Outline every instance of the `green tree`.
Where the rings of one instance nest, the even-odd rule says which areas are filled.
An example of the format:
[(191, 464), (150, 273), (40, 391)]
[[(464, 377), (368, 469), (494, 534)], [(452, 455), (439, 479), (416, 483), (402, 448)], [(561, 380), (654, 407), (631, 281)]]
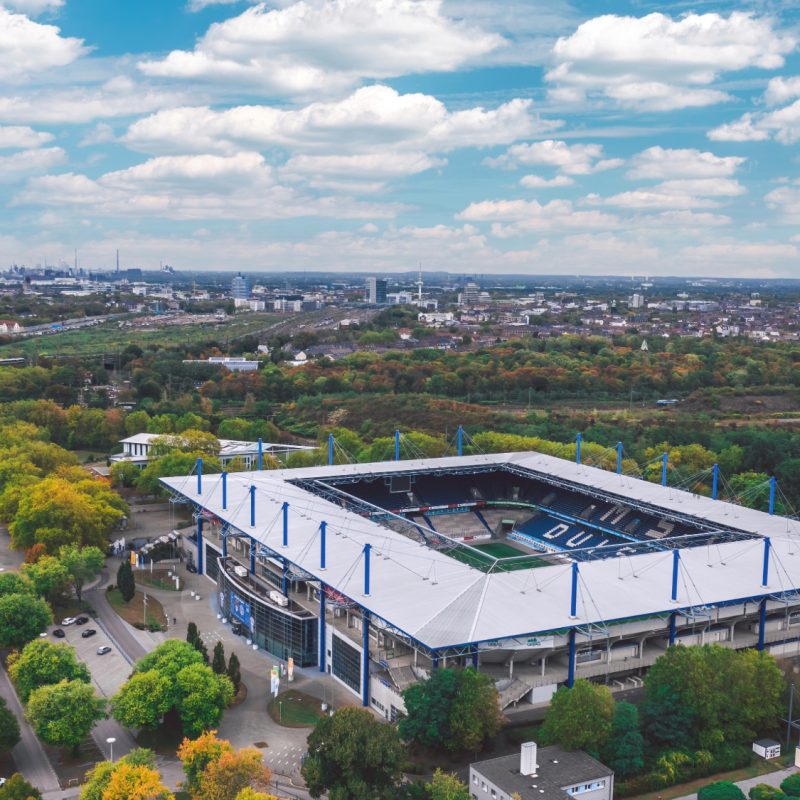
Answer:
[(116, 580), (117, 586), (124, 601), (128, 602), (134, 597), (136, 589), (135, 586), (135, 579), (129, 558), (123, 558), (118, 568)]
[(9, 572), (0, 573), (0, 598), (12, 594), (35, 594), (35, 588), (31, 581), (23, 574), (9, 571)]
[(786, 800), (787, 796), (783, 791), (769, 784), (762, 783), (754, 786), (749, 790), (748, 794), (749, 800)]
[(21, 773), (15, 773), (8, 779), (3, 787), (0, 787), (0, 800), (42, 800), (42, 796), (38, 789), (26, 781)]
[(8, 672), (16, 688), (21, 701), (27, 703), (32, 691), (42, 686), (58, 683), (63, 680), (75, 680), (87, 683), (91, 682), (90, 672), (86, 664), (78, 660), (74, 649), (66, 644), (54, 644), (42, 639), (37, 639), (28, 643), (19, 654), (11, 654), (8, 661)]
[(43, 597), (51, 603), (61, 599), (69, 586), (70, 576), (65, 565), (55, 556), (44, 555), (33, 563), (24, 563), (21, 567), (22, 572), (31, 582), (37, 594)]
[(124, 424), (127, 435), (130, 436), (147, 431), (150, 418), (146, 411), (139, 410), (129, 413), (125, 418)]
[(644, 766), (644, 739), (639, 730), (639, 718), (637, 706), (625, 701), (620, 701), (615, 704), (610, 738), (606, 745), (603, 760), (618, 775), (622, 778), (626, 778), (641, 772)]
[(700, 788), (697, 794), (698, 800), (745, 800), (745, 795), (737, 785), (729, 781), (718, 781)]
[(188, 735), (197, 735), (203, 731), (213, 728), (219, 724), (225, 708), (230, 704), (234, 697), (233, 687), (227, 676), (215, 674), (206, 664), (193, 664), (180, 671), (177, 676), (177, 684), (178, 694), (176, 707), (181, 719), (184, 732)]
[(225, 659), (224, 646), (221, 640), (218, 640), (214, 646), (213, 655), (211, 666), (214, 672), (219, 675), (226, 675), (226, 663)]
[(56, 684), (44, 686), (34, 690), (30, 695), (27, 708), (27, 716), (38, 737), (44, 742), (57, 746), (70, 746), (76, 755), (80, 744), (90, 731), (97, 720), (105, 718), (105, 700), (97, 697), (91, 685), (78, 680), (69, 681), (65, 680)]
[(194, 647), (196, 647), (196, 641), (200, 638), (198, 629), (196, 623), (190, 620), (187, 627), (186, 641)]
[(60, 549), (59, 557), (71, 578), (78, 602), (82, 601), (82, 591), (84, 584), (98, 575), (102, 569), (105, 561), (104, 553), (97, 547), (93, 546), (81, 547), (74, 545), (68, 545)]
[(431, 781), (427, 788), (429, 800), (469, 800), (469, 790), (466, 784), (459, 780), (456, 775), (447, 773), (437, 768)]
[(29, 594), (8, 594), (0, 598), (0, 647), (20, 647), (36, 637), (52, 623), (52, 615), (45, 601)]
[(113, 717), (125, 727), (155, 729), (174, 705), (174, 697), (169, 677), (162, 675), (156, 669), (143, 672), (135, 672), (111, 699), (111, 712)]
[(496, 690), (490, 677), (473, 669), (463, 669), (435, 669), (427, 680), (413, 685), (403, 692), (407, 714), (400, 719), (398, 730), (403, 740), (415, 742), (421, 746), (452, 751), (479, 749), (483, 742), (495, 736), (500, 727), (502, 720), (498, 707)]
[(584, 679), (577, 679), (572, 688), (560, 687), (554, 695), (546, 712), (541, 734), (544, 740), (549, 743), (556, 743), (568, 750), (585, 749), (591, 753), (598, 753), (608, 740), (610, 734), (614, 712), (614, 700), (608, 687), (590, 682)]
[(12, 749), (20, 740), (20, 729), (16, 716), (8, 709), (4, 698), (0, 697), (0, 753), (6, 752)]
[(391, 797), (401, 776), (404, 752), (395, 730), (376, 720), (368, 710), (356, 708), (341, 708), (331, 716), (322, 718), (308, 738), (308, 754), (301, 770), (312, 797), (317, 798), (326, 792), (330, 800), (383, 800)]
[(234, 694), (238, 693), (241, 683), (241, 673), (239, 659), (233, 651), (229, 658), (226, 673), (232, 684), (234, 689)]
[(780, 785), (780, 789), (787, 795), (793, 797), (800, 797), (800, 773), (793, 773), (793, 774), (784, 779)]

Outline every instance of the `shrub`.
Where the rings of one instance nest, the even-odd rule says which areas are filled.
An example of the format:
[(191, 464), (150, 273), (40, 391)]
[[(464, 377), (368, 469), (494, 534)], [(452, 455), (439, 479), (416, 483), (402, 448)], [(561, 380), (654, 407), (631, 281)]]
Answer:
[(780, 789), (787, 795), (791, 797), (800, 797), (800, 773), (794, 773), (786, 778), (780, 785)]
[(786, 794), (776, 787), (762, 783), (752, 787), (749, 792), (749, 800), (786, 800), (787, 796)]
[(697, 792), (697, 800), (745, 800), (745, 796), (741, 789), (733, 783), (729, 781), (717, 781), (703, 787)]

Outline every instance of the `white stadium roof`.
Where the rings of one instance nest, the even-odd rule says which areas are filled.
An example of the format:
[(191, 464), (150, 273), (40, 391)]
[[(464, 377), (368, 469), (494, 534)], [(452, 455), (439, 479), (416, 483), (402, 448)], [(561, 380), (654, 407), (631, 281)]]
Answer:
[[(431, 649), (492, 641), (691, 608), (734, 603), (765, 596), (778, 596), (800, 589), (800, 522), (537, 453), (512, 453), (227, 474), (227, 510), (222, 509), (222, 476), (204, 474), (199, 495), (196, 476), (164, 478), (162, 482), (172, 490), (365, 608), (376, 617)], [(570, 617), (571, 563), (560, 563), (506, 572), (483, 572), (297, 486), (291, 481), (493, 467), (523, 469), (535, 478), (564, 480), (586, 489), (698, 520), (709, 529), (732, 529), (771, 538), (768, 587), (762, 587), (763, 539), (755, 538), (681, 549), (677, 602), (670, 600), (673, 566), (671, 549), (581, 562), (576, 619)], [(370, 596), (364, 596), (364, 544), (372, 544)], [(320, 570), (320, 522), (327, 521), (326, 569)], [(288, 547), (282, 547), (282, 502), (289, 502)], [(250, 485), (256, 486), (255, 527), (250, 524)]]

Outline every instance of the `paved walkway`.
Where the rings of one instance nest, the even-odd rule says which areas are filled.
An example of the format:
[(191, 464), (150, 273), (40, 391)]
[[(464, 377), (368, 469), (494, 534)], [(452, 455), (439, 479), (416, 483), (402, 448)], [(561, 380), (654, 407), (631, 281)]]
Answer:
[(26, 780), (44, 792), (56, 791), (60, 789), (58, 779), (42, 746), (31, 727), (25, 718), (24, 712), (5, 668), (0, 665), (0, 694), (6, 701), (8, 707), (17, 718), (19, 723), (21, 739), (11, 752), (17, 770), (22, 773)]
[[(742, 791), (747, 798), (749, 795), (749, 790), (753, 787), (759, 784), (767, 784), (774, 787), (779, 787), (782, 781), (790, 775), (798, 771), (797, 767), (792, 766), (790, 767), (756, 777), (736, 782), (736, 784)], [(697, 794), (695, 793), (675, 799), (678, 800), (697, 800)]]

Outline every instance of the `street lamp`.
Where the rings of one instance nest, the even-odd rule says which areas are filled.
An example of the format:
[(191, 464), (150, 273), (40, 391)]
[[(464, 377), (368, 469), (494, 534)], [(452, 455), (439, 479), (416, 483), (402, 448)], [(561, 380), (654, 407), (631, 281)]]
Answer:
[(113, 745), (116, 741), (115, 737), (108, 737), (105, 741), (109, 744), (110, 750), (110, 760), (113, 764)]

